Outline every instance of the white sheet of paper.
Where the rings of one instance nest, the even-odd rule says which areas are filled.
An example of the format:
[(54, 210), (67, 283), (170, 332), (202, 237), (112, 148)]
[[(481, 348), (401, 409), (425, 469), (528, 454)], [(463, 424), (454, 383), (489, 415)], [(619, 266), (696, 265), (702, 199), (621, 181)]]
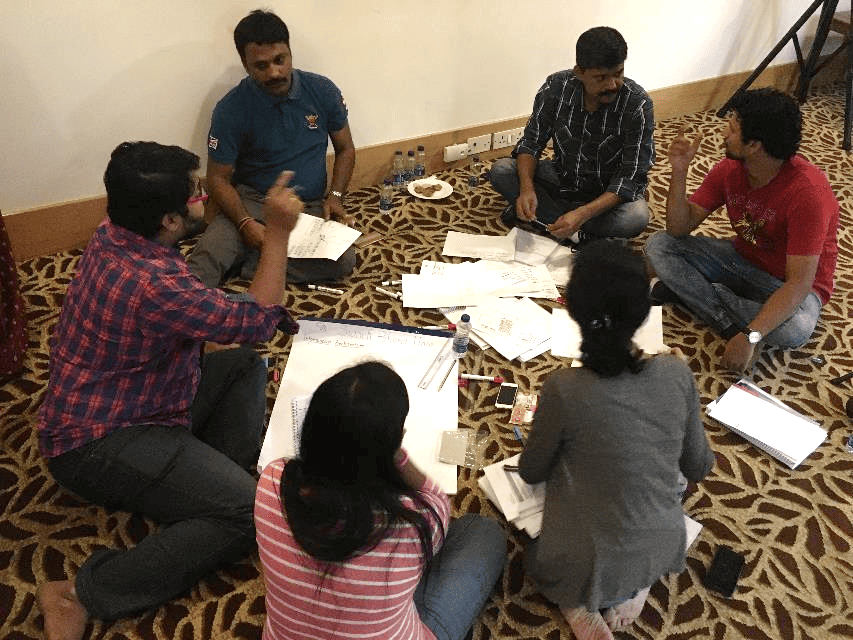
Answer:
[(260, 470), (275, 459), (294, 457), (292, 398), (312, 394), (319, 384), (338, 371), (359, 362), (375, 359), (389, 363), (406, 383), (410, 406), (403, 443), (414, 462), (450, 495), (457, 491), (457, 466), (439, 462), (437, 455), (442, 432), (458, 427), (458, 389), (455, 383), (456, 371), (452, 370), (446, 384), (438, 392), (437, 381), (425, 390), (419, 388), (418, 384), (440, 350), (447, 342), (447, 335), (408, 331), (383, 325), (366, 325), (337, 321), (302, 318), (299, 322), (301, 331), (295, 335), (282, 377), (258, 463)]
[[(580, 359), (580, 349), (582, 338), (579, 326), (571, 317), (566, 309), (555, 307), (552, 311), (551, 340), (551, 352), (553, 356)], [(653, 306), (644, 322), (636, 331), (633, 339), (637, 346), (650, 355), (668, 351), (669, 347), (663, 343), (662, 315), (661, 306)]]
[(461, 257), (484, 258), (496, 260), (513, 260), (515, 252), (515, 242), (506, 236), (494, 236), (478, 234), (469, 234), (453, 231), (448, 231), (443, 250), (442, 255)]
[(361, 232), (335, 221), (300, 213), (295, 227), (291, 232), (288, 244), (288, 258), (320, 258), (336, 260), (346, 251), (361, 234)]
[(550, 314), (535, 303), (526, 299), (519, 300), (514, 298), (491, 298), (478, 305), (476, 311), (471, 314), (472, 326), (478, 334), (506, 359), (511, 360), (530, 350), (550, 338)]
[(554, 240), (516, 227), (508, 233), (507, 237), (513, 238), (515, 243), (515, 260), (532, 266), (545, 265), (549, 272), (554, 283), (560, 286), (565, 286), (569, 279), (574, 254), (569, 247), (564, 247)]

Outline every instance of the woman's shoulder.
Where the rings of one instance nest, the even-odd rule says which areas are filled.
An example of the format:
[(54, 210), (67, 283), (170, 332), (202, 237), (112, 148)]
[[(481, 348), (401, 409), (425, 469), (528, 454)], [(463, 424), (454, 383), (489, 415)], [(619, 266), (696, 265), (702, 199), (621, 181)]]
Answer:
[(686, 361), (679, 355), (668, 353), (663, 353), (649, 357), (643, 369), (649, 373), (649, 374), (674, 380), (688, 380), (692, 383), (695, 383), (692, 371)]

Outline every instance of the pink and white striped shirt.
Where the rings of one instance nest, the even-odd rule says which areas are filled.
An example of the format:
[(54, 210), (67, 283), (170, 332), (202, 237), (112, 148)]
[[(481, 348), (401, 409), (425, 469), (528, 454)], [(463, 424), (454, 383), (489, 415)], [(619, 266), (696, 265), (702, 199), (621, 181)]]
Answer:
[[(264, 640), (324, 640), (328, 639), (433, 640), (435, 636), (421, 621), (413, 601), (413, 595), (423, 573), (421, 544), (415, 527), (405, 521), (394, 524), (389, 535), (370, 551), (339, 565), (324, 577), (321, 565), (301, 548), (295, 540), (285, 517), (280, 490), (280, 480), (286, 461), (277, 460), (266, 467), (259, 480), (255, 504), (255, 519), (258, 545), (264, 572), (267, 616), (263, 636)], [(450, 508), (448, 498), (432, 480), (428, 478), (418, 492), (439, 513), (440, 523), (428, 510), (416, 507), (408, 497), (403, 499), (405, 506), (419, 510), (433, 526), (433, 542), (436, 552), (439, 542), (439, 524), (446, 533)]]

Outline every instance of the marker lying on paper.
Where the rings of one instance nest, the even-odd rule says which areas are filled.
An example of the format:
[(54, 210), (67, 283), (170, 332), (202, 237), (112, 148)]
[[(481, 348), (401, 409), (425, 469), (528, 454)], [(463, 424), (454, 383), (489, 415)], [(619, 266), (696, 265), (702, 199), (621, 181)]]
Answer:
[(402, 297), (402, 293), (389, 291), (380, 287), (374, 287), (377, 292), (380, 292), (392, 297), (396, 299), (400, 299)]
[(455, 331), (456, 325), (453, 323), (449, 323), (441, 326), (437, 325), (433, 325), (421, 327), (419, 327), (420, 329), (435, 330), (445, 330)]
[(402, 284), (402, 279), (397, 279), (399, 280), (389, 280), (383, 281), (382, 280), (381, 285), (385, 286)]
[(490, 376), (471, 374), (464, 374), (460, 374), (461, 379), (469, 380), (484, 381), (490, 381), (499, 384), (504, 382), (504, 378), (500, 376)]
[(505, 472), (518, 472), (520, 468), (516, 465), (504, 465), (503, 468)]
[(308, 284), (307, 286), (309, 290), (314, 290), (322, 292), (331, 293), (341, 295), (345, 293), (344, 291), (339, 289), (327, 287), (319, 285)]

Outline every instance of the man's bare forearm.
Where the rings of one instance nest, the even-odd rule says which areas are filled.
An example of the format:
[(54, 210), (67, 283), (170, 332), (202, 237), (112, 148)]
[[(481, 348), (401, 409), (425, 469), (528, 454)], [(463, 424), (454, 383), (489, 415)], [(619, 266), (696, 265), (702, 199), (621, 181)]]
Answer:
[(698, 226), (699, 221), (694, 221), (693, 211), (686, 194), (686, 183), (687, 171), (672, 169), (667, 197), (666, 231), (669, 235), (677, 237), (689, 234)]
[(236, 188), (228, 181), (221, 178), (208, 176), (208, 190), (212, 198), (217, 204), (219, 208), (236, 226), (246, 217), (249, 216), (248, 212)]

